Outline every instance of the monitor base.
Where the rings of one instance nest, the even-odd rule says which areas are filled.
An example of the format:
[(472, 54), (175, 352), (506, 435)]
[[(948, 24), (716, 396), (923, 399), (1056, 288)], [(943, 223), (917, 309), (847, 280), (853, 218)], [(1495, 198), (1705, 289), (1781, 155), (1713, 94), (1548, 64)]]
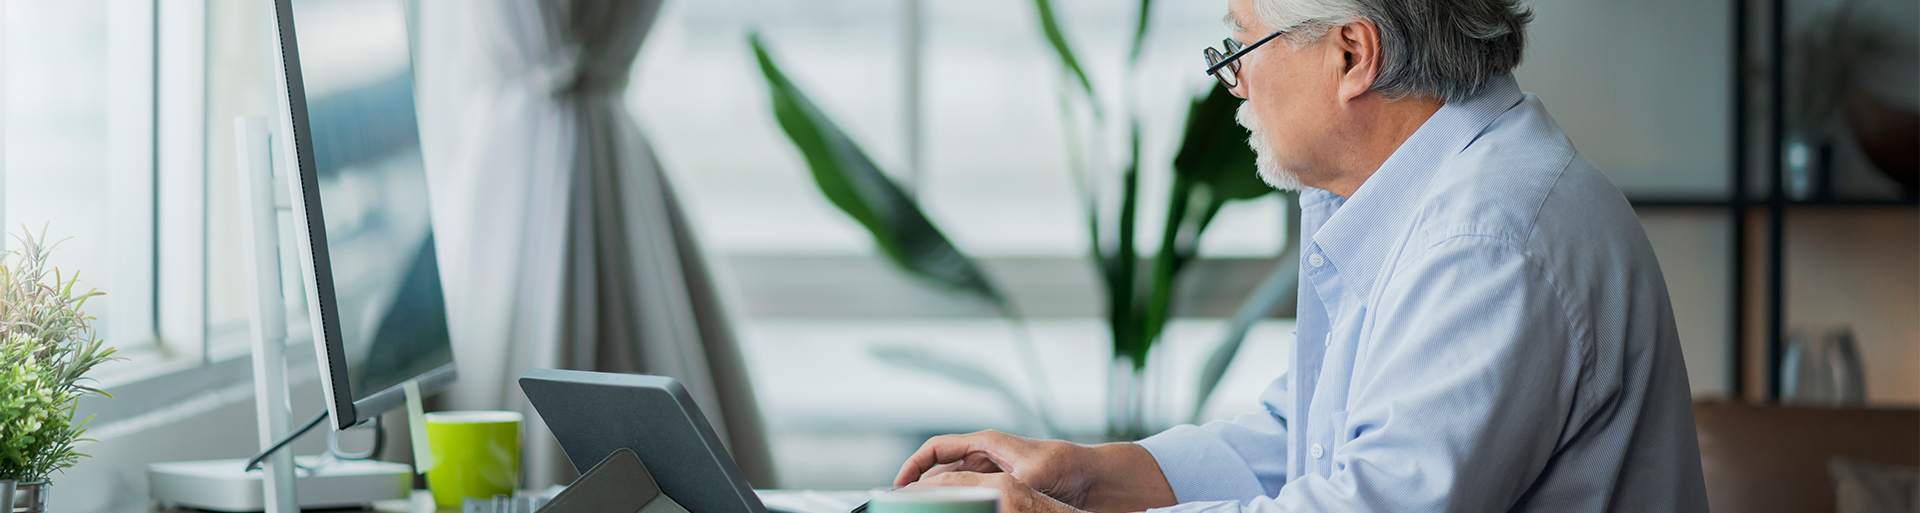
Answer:
[[(160, 503), (221, 512), (260, 512), (266, 509), (262, 470), (244, 471), (245, 459), (157, 463), (149, 465), (149, 481), (152, 498)], [(323, 508), (367, 505), (377, 501), (409, 498), (412, 481), (412, 469), (408, 465), (390, 462), (345, 460), (332, 462), (312, 472), (299, 471), (296, 480), (297, 499), (301, 508)]]

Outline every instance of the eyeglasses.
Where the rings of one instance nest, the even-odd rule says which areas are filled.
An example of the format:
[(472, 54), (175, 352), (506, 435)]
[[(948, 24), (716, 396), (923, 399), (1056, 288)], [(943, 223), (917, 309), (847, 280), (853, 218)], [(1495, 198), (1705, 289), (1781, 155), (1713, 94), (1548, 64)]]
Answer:
[[(1285, 29), (1274, 33), (1250, 45), (1243, 45), (1236, 40), (1231, 38), (1223, 39), (1224, 53), (1220, 50), (1212, 47), (1206, 48), (1204, 52), (1208, 66), (1206, 70), (1207, 74), (1214, 76), (1221, 84), (1230, 90), (1238, 86), (1238, 76), (1241, 66), (1238, 61), (1241, 57), (1269, 41), (1287, 32)], [(1223, 73), (1222, 68), (1227, 69)]]

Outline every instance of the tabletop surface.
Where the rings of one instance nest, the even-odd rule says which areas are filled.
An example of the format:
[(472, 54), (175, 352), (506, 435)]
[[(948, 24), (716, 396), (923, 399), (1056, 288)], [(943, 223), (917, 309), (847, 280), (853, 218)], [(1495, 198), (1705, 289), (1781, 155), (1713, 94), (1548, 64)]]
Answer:
[[(864, 502), (878, 491), (826, 491), (804, 490), (755, 490), (770, 509), (790, 513), (844, 513)], [(426, 490), (414, 490), (408, 500), (378, 501), (370, 508), (356, 509), (335, 509), (326, 511), (367, 511), (401, 513), (433, 513), (439, 511), (454, 512), (458, 508), (436, 509), (430, 492)], [(157, 513), (166, 512), (193, 512), (202, 511), (189, 508), (165, 507), (156, 507), (150, 510)], [(520, 491), (522, 495), (533, 491)]]
[[(380, 501), (373, 504), (371, 508), (353, 509), (333, 509), (324, 511), (368, 511), (402, 513), (430, 513), (438, 511), (459, 511), (455, 509), (436, 510), (431, 494), (425, 490), (414, 490), (408, 500), (400, 500)], [(177, 507), (156, 507), (150, 510), (157, 513), (166, 512), (198, 512), (203, 510)]]

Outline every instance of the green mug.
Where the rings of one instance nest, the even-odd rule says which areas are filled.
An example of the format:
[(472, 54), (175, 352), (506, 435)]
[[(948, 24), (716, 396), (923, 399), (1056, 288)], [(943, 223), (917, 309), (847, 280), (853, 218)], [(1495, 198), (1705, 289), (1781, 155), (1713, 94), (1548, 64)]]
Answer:
[(519, 471), (521, 413), (509, 411), (450, 411), (425, 414), (425, 424), (433, 465), (426, 473), (428, 484), (437, 506), (444, 508), (460, 508), (467, 497), (487, 499), (499, 495), (513, 495)]
[(1000, 491), (994, 488), (963, 486), (942, 486), (895, 490), (875, 496), (868, 504), (867, 513), (997, 513)]

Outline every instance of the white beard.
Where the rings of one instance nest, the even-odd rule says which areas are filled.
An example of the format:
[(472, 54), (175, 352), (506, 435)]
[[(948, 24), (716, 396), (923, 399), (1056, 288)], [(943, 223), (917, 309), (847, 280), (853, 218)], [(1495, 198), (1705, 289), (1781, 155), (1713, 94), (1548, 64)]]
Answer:
[(1262, 130), (1249, 102), (1243, 101), (1237, 110), (1236, 119), (1238, 123), (1250, 131), (1249, 144), (1256, 155), (1256, 168), (1258, 176), (1270, 186), (1283, 191), (1299, 191), (1304, 187), (1297, 174), (1280, 166), (1273, 156), (1271, 144)]

